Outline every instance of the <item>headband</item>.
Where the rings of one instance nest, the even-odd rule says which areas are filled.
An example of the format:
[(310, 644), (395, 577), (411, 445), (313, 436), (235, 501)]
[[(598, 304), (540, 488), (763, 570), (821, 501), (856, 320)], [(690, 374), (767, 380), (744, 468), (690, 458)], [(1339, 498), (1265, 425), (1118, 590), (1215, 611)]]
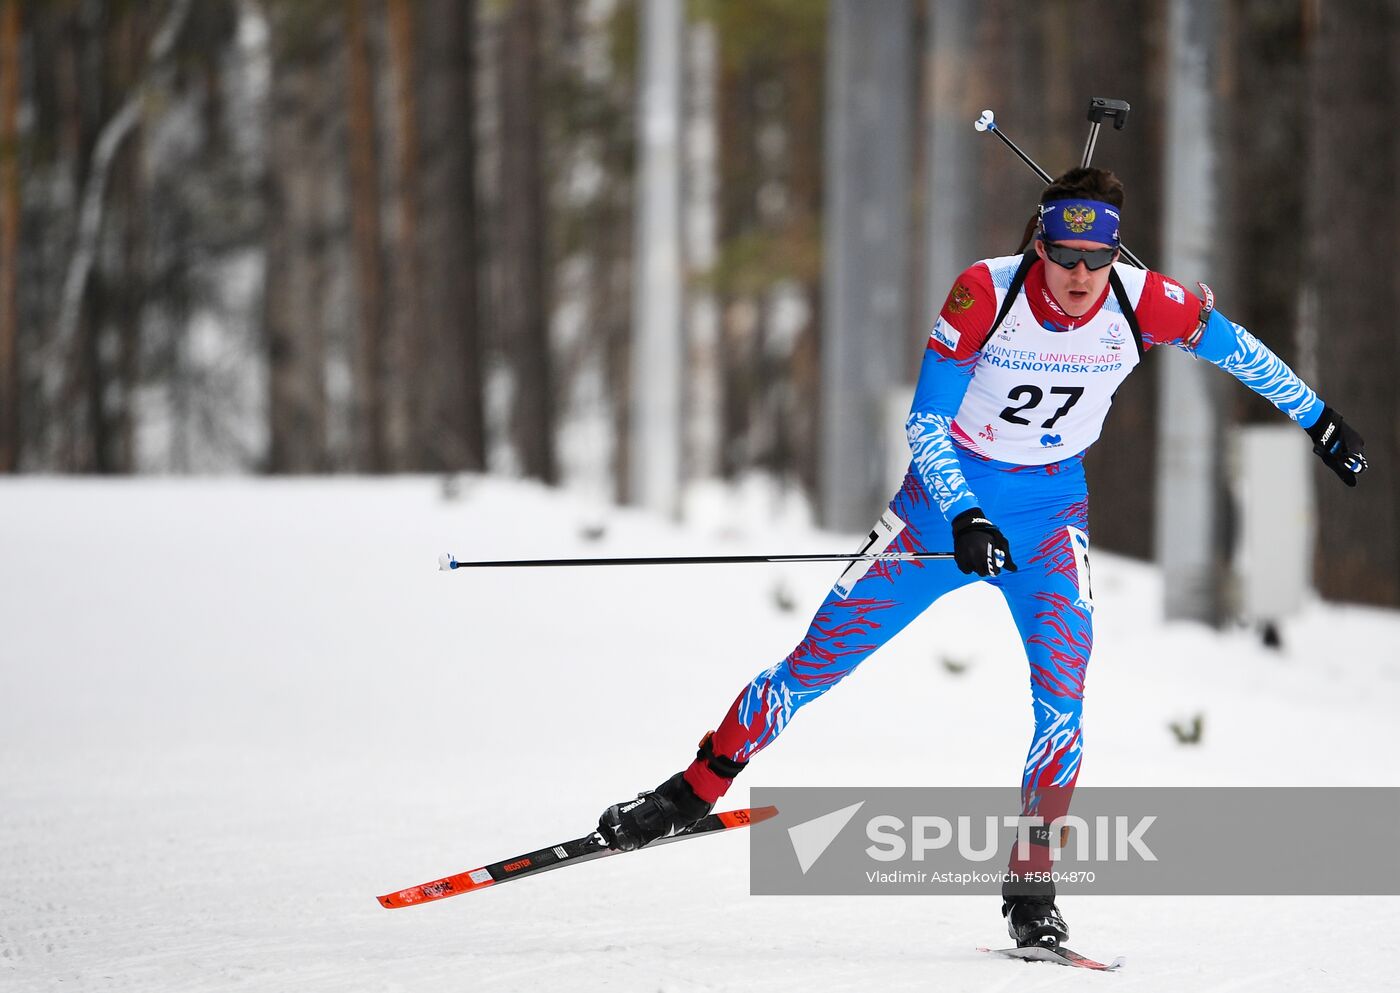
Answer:
[(1097, 200), (1075, 198), (1049, 201), (1040, 206), (1040, 220), (1044, 239), (1053, 242), (1079, 239), (1094, 241), (1117, 246), (1119, 242), (1119, 211), (1113, 205)]

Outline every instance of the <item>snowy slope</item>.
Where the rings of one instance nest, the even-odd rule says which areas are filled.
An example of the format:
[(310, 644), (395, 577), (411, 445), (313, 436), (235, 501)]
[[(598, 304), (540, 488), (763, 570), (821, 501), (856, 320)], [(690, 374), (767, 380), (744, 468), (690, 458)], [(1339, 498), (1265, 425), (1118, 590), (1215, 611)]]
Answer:
[[(1076, 897), (1062, 902), (1079, 948), (1097, 956), (1127, 955), (1128, 970), (1111, 976), (983, 958), (973, 946), (1005, 943), (995, 898), (865, 899), (749, 898), (744, 837), (705, 840), (580, 867), (430, 906), (388, 913), (373, 900), (380, 893), (586, 832), (602, 808), (679, 769), (748, 677), (789, 651), (838, 569), (823, 565), (439, 574), (434, 561), (442, 549), (467, 557), (846, 550), (853, 538), (813, 533), (794, 514), (773, 525), (763, 499), (734, 508), (706, 498), (688, 530), (527, 485), (466, 478), (452, 497), (435, 481), (3, 481), (0, 495), (0, 990), (646, 990), (1359, 990), (1396, 989), (1400, 898), (1248, 899)], [(1287, 629), (1287, 651), (1266, 653), (1250, 636), (1161, 623), (1157, 574), (1142, 565), (1100, 554), (1095, 566), (1098, 635), (1086, 706), (1087, 746), (1081, 784), (1395, 784), (1393, 716), (1400, 701), (1400, 616), (1317, 604)], [(741, 806), (751, 785), (1015, 783), (1031, 728), (1024, 661), (1000, 597), (976, 588), (945, 599), (833, 693), (809, 709), (751, 767), (732, 797)], [(1205, 712), (1205, 742), (1191, 749), (1175, 744), (1167, 723)], [(603, 523), (604, 539), (585, 541), (584, 527)], [(798, 606), (776, 605), (781, 584)]]

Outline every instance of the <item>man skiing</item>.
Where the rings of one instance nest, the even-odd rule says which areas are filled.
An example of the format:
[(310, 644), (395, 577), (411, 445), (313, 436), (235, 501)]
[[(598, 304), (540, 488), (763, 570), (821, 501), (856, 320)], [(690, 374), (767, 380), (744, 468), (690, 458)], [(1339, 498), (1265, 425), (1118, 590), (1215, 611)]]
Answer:
[[(823, 694), (946, 592), (979, 580), (998, 587), (1006, 599), (1028, 656), (1035, 727), (1022, 779), (1022, 814), (1050, 822), (1067, 812), (1082, 755), (1081, 716), (1085, 676), (1092, 645), (1092, 600), (1084, 452), (1098, 438), (1116, 390), (1153, 345), (1174, 345), (1229, 372), (1305, 428), (1323, 462), (1351, 487), (1367, 466), (1361, 437), (1252, 334), (1214, 310), (1213, 296), (1203, 284), (1204, 302), (1171, 278), (1118, 263), (1123, 185), (1107, 170), (1077, 167), (1055, 180), (1041, 195), (1032, 253), (980, 261), (960, 274), (930, 333), (907, 429), (913, 459), (904, 482), (875, 529), (885, 543), (866, 551), (935, 551), (952, 539), (954, 560), (857, 562), (843, 573), (793, 652), (745, 686), (716, 730), (703, 736), (695, 761), (653, 790), (606, 809), (597, 828), (609, 847), (631, 851), (692, 823), (709, 812), (754, 754), (775, 740), (799, 708)], [(1003, 893), (1002, 913), (1017, 945), (1059, 944), (1069, 933), (1055, 902), (1047, 828), (1032, 834), (1028, 858), (1013, 856)]]

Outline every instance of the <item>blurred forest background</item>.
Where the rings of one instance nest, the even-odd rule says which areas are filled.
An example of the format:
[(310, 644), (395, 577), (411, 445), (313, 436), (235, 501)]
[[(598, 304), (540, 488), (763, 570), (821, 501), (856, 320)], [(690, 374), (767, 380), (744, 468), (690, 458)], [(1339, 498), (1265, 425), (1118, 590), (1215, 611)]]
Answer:
[[(609, 499), (629, 492), (642, 0), (0, 0), (0, 471), (30, 473), (359, 473), (489, 471), (587, 487)], [(683, 480), (730, 479), (761, 469), (822, 505), (822, 353), (834, 322), (823, 322), (833, 232), (822, 221), (832, 186), (830, 66), (836, 16), (878, 19), (908, 41), (902, 92), (888, 94), (908, 178), (900, 272), (900, 379), (912, 384), (930, 324), (957, 272), (977, 258), (1013, 253), (1041, 184), (995, 140), (970, 128), (984, 106), (1052, 174), (1079, 163), (1088, 96), (1124, 98), (1134, 108), (1126, 131), (1102, 133), (1094, 164), (1115, 169), (1128, 186), (1125, 241), (1150, 266), (1163, 269), (1164, 224), (1201, 208), (1187, 199), (1169, 203), (1167, 104), (1177, 80), (1168, 47), (1174, 1), (690, 0), (681, 37), (683, 249), (684, 428), (676, 441)], [(1224, 0), (1214, 5), (1207, 135), (1217, 184), (1212, 282), (1223, 310), (1283, 356), (1366, 436), (1373, 469), (1354, 492), (1317, 472), (1317, 586), (1326, 597), (1400, 605), (1400, 533), (1393, 470), (1400, 458), (1400, 280), (1368, 260), (1400, 226), (1400, 1)], [(1124, 390), (1090, 463), (1096, 545), (1151, 556), (1159, 384), (1145, 369)], [(1279, 420), (1271, 407), (1220, 375), (1227, 421)]]

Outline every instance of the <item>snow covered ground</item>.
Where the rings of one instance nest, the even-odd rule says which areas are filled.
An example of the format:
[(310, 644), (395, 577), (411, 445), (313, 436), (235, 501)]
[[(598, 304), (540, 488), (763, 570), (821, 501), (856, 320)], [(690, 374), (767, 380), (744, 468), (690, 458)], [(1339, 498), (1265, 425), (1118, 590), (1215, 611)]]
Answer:
[[(831, 565), (438, 573), (438, 551), (469, 557), (847, 550), (854, 538), (813, 533), (793, 514), (772, 525), (766, 502), (703, 500), (687, 529), (524, 484), (463, 478), (454, 494), (435, 480), (165, 481), (7, 480), (0, 484), (0, 990), (298, 990), (797, 990), (1399, 990), (1400, 898), (1074, 898), (1061, 901), (1081, 951), (1129, 961), (1116, 975), (988, 959), (973, 946), (1006, 943), (995, 898), (750, 898), (742, 834), (587, 865), (424, 907), (385, 912), (374, 895), (587, 832), (600, 810), (679, 769), (746, 680), (789, 650), (839, 569)], [(1083, 784), (1400, 785), (1393, 758), (1400, 691), (1400, 615), (1318, 604), (1286, 627), (1283, 653), (1264, 651), (1250, 634), (1162, 623), (1154, 569), (1100, 553), (1095, 564), (1097, 643), (1088, 683)], [(828, 697), (804, 711), (731, 794), (737, 807), (753, 784), (1000, 785), (1017, 781), (1031, 727), (1024, 659), (998, 595), (975, 588), (945, 599)], [(1203, 743), (1178, 746), (1167, 725), (1204, 713)]]

